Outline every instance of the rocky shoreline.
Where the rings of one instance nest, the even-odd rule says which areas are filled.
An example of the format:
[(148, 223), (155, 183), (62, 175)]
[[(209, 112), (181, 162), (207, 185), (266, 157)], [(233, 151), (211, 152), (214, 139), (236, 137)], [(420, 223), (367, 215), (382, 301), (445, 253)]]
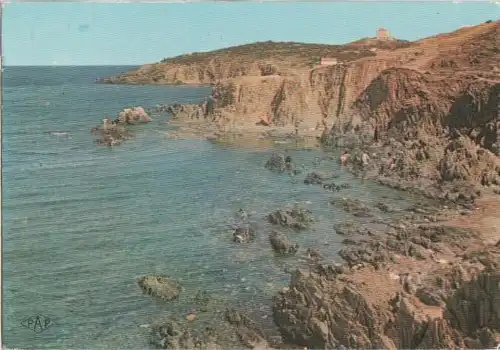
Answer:
[[(300, 268), (292, 272), (290, 284), (277, 293), (273, 300), (273, 320), (279, 331), (281, 337), (270, 336), (259, 322), (246, 315), (250, 310), (226, 309), (227, 329), (207, 328), (203, 330), (193, 322), (169, 322), (153, 327), (153, 342), (157, 347), (173, 349), (222, 349), (227, 343), (228, 332), (236, 337), (242, 348), (259, 349), (297, 348), (322, 349), (361, 348), (491, 348), (497, 345), (499, 335), (500, 277), (500, 232), (492, 220), (500, 208), (500, 196), (491, 193), (463, 202), (440, 198), (432, 204), (420, 203), (407, 210), (393, 210), (387, 202), (372, 206), (344, 197), (333, 204), (357, 217), (374, 218), (373, 211), (394, 212), (393, 219), (382, 223), (384, 229), (368, 229), (359, 222), (336, 223), (331, 233), (344, 236), (343, 247), (339, 253), (345, 264), (329, 264), (316, 249), (300, 247), (289, 239), (279, 228), (302, 231), (314, 220), (313, 213), (300, 207), (286, 208), (270, 213), (266, 219), (277, 228), (269, 234), (269, 246), (278, 254), (296, 254), (304, 250), (310, 261), (309, 269)], [(176, 282), (160, 277), (145, 276), (137, 281), (147, 293), (166, 301), (176, 298), (180, 290)], [(236, 213), (240, 223), (234, 230), (233, 237), (237, 244), (249, 243), (257, 233), (247, 225), (248, 217), (243, 209)], [(266, 164), (267, 170), (280, 172), (293, 171), (293, 159), (275, 153)], [(305, 181), (314, 185), (324, 185), (331, 181), (313, 173), (303, 174)], [(148, 286), (144, 281), (152, 281)]]
[[(357, 348), (494, 348), (500, 341), (500, 154), (500, 89), (498, 35), (500, 20), (407, 44), (403, 47), (356, 59), (342, 67), (312, 69), (306, 81), (302, 74), (268, 74), (256, 77), (230, 77), (214, 85), (212, 96), (201, 104), (164, 106), (163, 110), (173, 115), (172, 124), (181, 127), (171, 133), (173, 138), (194, 137), (216, 141), (226, 138), (274, 139), (295, 140), (310, 138), (318, 141), (323, 148), (338, 149), (344, 152), (340, 160), (354, 175), (392, 187), (422, 195), (434, 203), (414, 206), (411, 211), (394, 211), (393, 219), (380, 222), (381, 229), (368, 229), (355, 221), (332, 223), (332, 233), (345, 236), (340, 254), (344, 261), (341, 265), (323, 261), (320, 253), (310, 246), (306, 252), (311, 262), (309, 270), (298, 269), (292, 273), (289, 286), (276, 293), (273, 302), (273, 320), (280, 332), (280, 340), (273, 339), (242, 310), (226, 310), (227, 329), (198, 329), (194, 336), (195, 321), (180, 324), (170, 321), (153, 329), (154, 345), (164, 348), (223, 348), (217, 332), (234, 332), (242, 347), (253, 349), (303, 347), (316, 349)], [(311, 213), (299, 208), (284, 208), (269, 214), (266, 219), (277, 228), (269, 233), (269, 247), (279, 254), (295, 254), (305, 249), (288, 238), (280, 229), (303, 230), (312, 219)], [(348, 192), (348, 185), (336, 183), (334, 177), (317, 174), (300, 174), (286, 155), (275, 155), (265, 164), (268, 170), (303, 176), (305, 183), (322, 186), (325, 190)], [(327, 203), (352, 214), (355, 218), (376, 219), (371, 212), (392, 212), (391, 203), (380, 202), (374, 207), (346, 197)], [(148, 276), (141, 279), (140, 286), (148, 294), (169, 301), (178, 295), (180, 287), (168, 278)], [(236, 244), (247, 244), (256, 234), (242, 218), (241, 226), (234, 229), (233, 239)], [(117, 130), (124, 122), (117, 122), (102, 132), (107, 144), (126, 138), (126, 129)], [(362, 77), (355, 74), (361, 71), (370, 73)]]

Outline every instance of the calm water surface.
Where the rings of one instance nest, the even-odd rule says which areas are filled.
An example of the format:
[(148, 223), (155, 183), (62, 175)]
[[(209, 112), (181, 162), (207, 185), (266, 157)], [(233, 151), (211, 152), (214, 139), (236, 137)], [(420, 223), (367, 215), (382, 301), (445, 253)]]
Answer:
[[(333, 162), (326, 161), (314, 166), (314, 158), (324, 156), (317, 150), (289, 149), (290, 154), (306, 168), (339, 174), (338, 183), (349, 182), (355, 187), (347, 192), (332, 194), (318, 187), (303, 184), (303, 176), (296, 178), (272, 173), (262, 168), (273, 149), (262, 147), (246, 148), (200, 141), (170, 140), (166, 138), (168, 116), (158, 114), (150, 125), (133, 127), (137, 137), (112, 150), (95, 144), (89, 130), (105, 116), (113, 116), (125, 106), (136, 105), (151, 107), (161, 103), (197, 103), (210, 93), (207, 88), (99, 85), (93, 82), (96, 77), (113, 75), (131, 68), (121, 67), (14, 67), (6, 69), (4, 87), (3, 156), (4, 342), (10, 348), (148, 348), (148, 325), (160, 319), (183, 318), (191, 310), (199, 311), (193, 298), (199, 290), (205, 290), (212, 298), (208, 312), (199, 314), (198, 322), (218, 323), (225, 306), (253, 309), (255, 317), (264, 318), (270, 313), (271, 296), (289, 281), (285, 269), (305, 262), (303, 251), (293, 257), (276, 258), (270, 249), (267, 235), (271, 227), (263, 220), (266, 213), (297, 202), (311, 209), (317, 221), (307, 232), (289, 234), (302, 248), (315, 247), (331, 261), (336, 260), (341, 238), (334, 234), (332, 224), (354, 218), (328, 205), (328, 200), (334, 196), (349, 196), (373, 202), (379, 201), (381, 194), (397, 197), (397, 193), (350, 177)], [(179, 280), (184, 288), (179, 299), (170, 303), (161, 302), (142, 294), (134, 280), (143, 274), (163, 274)], [(245, 208), (260, 229), (256, 241), (248, 245), (235, 245), (228, 230), (237, 208)], [(23, 320), (38, 313), (50, 317), (54, 325), (38, 335), (20, 324)], [(406, 206), (405, 201), (394, 201), (393, 205)]]

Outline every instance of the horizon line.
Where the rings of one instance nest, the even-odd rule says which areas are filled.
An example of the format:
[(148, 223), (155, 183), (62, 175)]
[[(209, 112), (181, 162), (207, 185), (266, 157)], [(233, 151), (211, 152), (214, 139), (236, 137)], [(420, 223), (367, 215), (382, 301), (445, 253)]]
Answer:
[(104, 67), (109, 66), (111, 67), (122, 66), (126, 67), (131, 66), (139, 66), (144, 64), (59, 64), (55, 65), (51, 64), (42, 64), (38, 65), (28, 64), (21, 64), (7, 65), (3, 65), (4, 68), (9, 67)]

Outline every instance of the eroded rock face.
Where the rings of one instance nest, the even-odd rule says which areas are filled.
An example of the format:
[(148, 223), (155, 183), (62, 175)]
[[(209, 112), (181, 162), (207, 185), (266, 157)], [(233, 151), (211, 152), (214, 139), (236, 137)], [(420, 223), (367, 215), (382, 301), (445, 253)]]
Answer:
[(158, 276), (144, 276), (137, 279), (137, 283), (146, 294), (168, 301), (175, 299), (178, 297), (181, 291), (181, 287), (179, 283), (170, 279), (164, 277)]
[[(443, 271), (410, 277), (405, 275), (395, 279), (386, 271), (359, 270), (355, 273), (348, 271), (333, 273), (334, 269), (321, 268), (312, 273), (297, 270), (292, 276), (290, 285), (276, 296), (274, 302), (274, 319), (285, 339), (289, 343), (310, 348), (334, 348), (341, 345), (351, 348), (383, 348), (390, 349), (413, 348), (456, 348), (464, 344), (476, 348), (486, 348), (495, 344), (494, 334), (500, 330), (499, 317), (499, 270), (486, 269), (482, 271), (479, 265), (458, 263), (445, 268), (450, 272), (443, 275)], [(424, 294), (433, 298), (426, 306), (419, 300)], [(498, 260), (500, 252), (496, 252), (496, 256), (489, 259)]]
[(442, 181), (448, 182), (457, 181), (463, 181), (475, 183), (479, 183), (484, 186), (500, 184), (500, 169), (497, 157), (486, 150), (474, 145), (471, 140), (464, 138), (459, 138), (450, 142), (445, 149), (443, 158), (439, 161), (438, 168)]
[(345, 224), (336, 226), (337, 233), (348, 235), (358, 235), (362, 237), (357, 241), (349, 240), (350, 244), (340, 250), (339, 255), (346, 261), (349, 266), (354, 266), (368, 264), (378, 268), (388, 263), (396, 263), (394, 259), (398, 256), (404, 256), (423, 261), (433, 258), (436, 254), (446, 252), (454, 252), (459, 254), (467, 249), (468, 244), (480, 241), (478, 233), (472, 230), (453, 228), (455, 227), (440, 226), (413, 225), (409, 227), (400, 226), (386, 233), (378, 232), (373, 232), (365, 228), (361, 228)]
[[(500, 276), (498, 270), (489, 270), (482, 272), (471, 280), (463, 283), (456, 293), (446, 299), (446, 316), (450, 321), (451, 325), (462, 332), (466, 336), (469, 348), (492, 348), (498, 344), (495, 334), (500, 331)], [(497, 265), (500, 260), (497, 259)]]
[(269, 235), (270, 242), (274, 251), (280, 254), (293, 254), (298, 251), (299, 245), (291, 242), (289, 238), (284, 234), (280, 232), (274, 231)]

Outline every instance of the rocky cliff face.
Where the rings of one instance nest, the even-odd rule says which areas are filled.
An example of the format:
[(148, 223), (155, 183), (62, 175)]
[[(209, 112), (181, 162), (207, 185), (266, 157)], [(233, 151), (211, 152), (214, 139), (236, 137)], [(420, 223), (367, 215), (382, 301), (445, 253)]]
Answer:
[[(391, 50), (378, 49), (371, 51), (372, 55), (363, 57), (352, 56), (336, 65), (310, 67), (285, 65), (275, 61), (264, 67), (262, 62), (247, 63), (243, 61), (219, 62), (203, 67), (213, 73), (189, 73), (180, 80), (186, 81), (219, 82), (219, 87), (214, 92), (214, 97), (221, 94), (232, 94), (231, 103), (217, 104), (219, 114), (231, 113), (231, 123), (253, 125), (264, 117), (277, 126), (293, 125), (298, 119), (305, 128), (312, 128), (318, 125), (328, 126), (350, 122), (356, 124), (367, 121), (386, 130), (390, 126), (402, 128), (417, 124), (435, 128), (437, 124), (457, 128), (463, 132), (473, 133), (491, 148), (499, 148), (490, 128), (496, 125), (484, 126), (494, 119), (498, 110), (498, 93), (500, 78), (500, 68), (495, 65), (499, 60), (498, 29), (499, 21), (426, 39)], [(190, 72), (193, 67), (187, 66), (182, 68)], [(170, 76), (162, 81), (172, 81)]]
[(313, 105), (316, 107), (323, 117), (332, 121), (342, 117), (350, 109), (352, 104), (370, 83), (374, 79), (383, 71), (391, 66), (400, 64), (398, 58), (390, 60), (381, 60), (374, 58), (355, 61), (347, 64), (330, 67), (320, 68), (311, 71), (309, 83), (310, 91), (310, 100), (314, 101)]
[(160, 63), (147, 65), (143, 66), (137, 70), (120, 76), (104, 79), (103, 82), (108, 83), (147, 84), (185, 84), (189, 85), (204, 84), (213, 84), (221, 80), (229, 79), (244, 76), (262, 76), (280, 73), (276, 65), (271, 62), (266, 61), (258, 62), (240, 62), (232, 60), (214, 58), (205, 64), (201, 65), (197, 63), (187, 64), (178, 64)]
[(212, 95), (215, 101), (215, 113), (223, 114), (228, 113), (232, 114), (237, 123), (243, 126), (257, 123), (262, 119), (266, 119), (274, 126), (292, 126), (298, 121), (304, 128), (314, 128), (318, 126), (331, 125), (342, 119), (352, 115), (351, 106), (372, 80), (376, 78), (382, 71), (391, 66), (391, 61), (367, 59), (335, 66), (321, 67), (311, 70), (295, 70), (293, 74), (286, 75), (252, 76), (247, 76), (224, 80), (215, 86)]
[(472, 258), (443, 267), (435, 263), (426, 262), (426, 268), (408, 273), (363, 267), (355, 271), (333, 266), (318, 266), (312, 274), (298, 270), (293, 274), (289, 285), (275, 298), (274, 318), (286, 342), (318, 349), (333, 349), (342, 346), (350, 348), (382, 348), (386, 349), (427, 348), (455, 348), (464, 346), (468, 348), (490, 348), (496, 345), (496, 334), (500, 329), (500, 296), (499, 252), (498, 247), (490, 246), (470, 256), (481, 256), (481, 260)]
[[(156, 64), (146, 65), (135, 71), (104, 81), (110, 83), (207, 84), (217, 85), (213, 94), (215, 101), (213, 108), (216, 116), (226, 115), (227, 123), (252, 126), (263, 118), (278, 126), (292, 125), (300, 121), (304, 127), (328, 126), (350, 122), (356, 124), (365, 120), (386, 130), (390, 125), (402, 128), (416, 124), (427, 125), (433, 128), (438, 124), (456, 128), (473, 134), (491, 149), (498, 148), (494, 135), (496, 123), (484, 126), (497, 117), (500, 76), (499, 20), (410, 43), (397, 41), (388, 46), (383, 42), (371, 39), (340, 46), (269, 42), (245, 45), (211, 52), (182, 55)], [(319, 66), (315, 63), (320, 57), (336, 57), (339, 64), (331, 66)]]
[(499, 117), (498, 113), (500, 102), (500, 73), (498, 65), (500, 58), (500, 21), (471, 28), (465, 28), (453, 33), (423, 40), (414, 45), (414, 57), (398, 67), (394, 66), (384, 71), (372, 81), (353, 103), (352, 108), (365, 119), (384, 128), (393, 127), (406, 128), (410, 126), (432, 126), (432, 128), (455, 128), (467, 134), (480, 125), (484, 126)]

